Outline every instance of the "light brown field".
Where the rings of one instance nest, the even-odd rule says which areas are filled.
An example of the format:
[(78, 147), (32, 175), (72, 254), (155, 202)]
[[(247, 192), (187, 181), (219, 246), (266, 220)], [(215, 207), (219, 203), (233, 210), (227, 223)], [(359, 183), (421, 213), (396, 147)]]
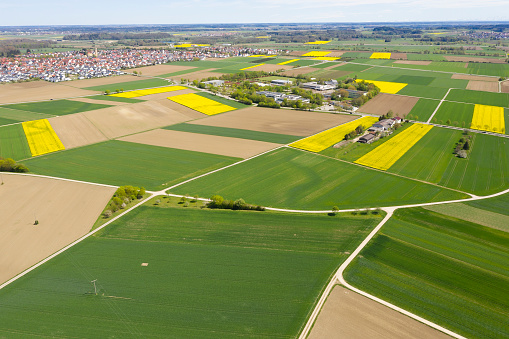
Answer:
[(471, 90), (485, 91), (494, 92), (498, 92), (498, 82), (492, 82), (480, 81), (470, 80), (467, 85), (466, 89)]
[(51, 125), (66, 149), (87, 145), (107, 140), (106, 136), (96, 127), (81, 113), (61, 116), (48, 119)]
[(295, 76), (303, 74), (307, 74), (313, 72), (317, 70), (316, 68), (306, 67), (301, 67), (301, 68), (285, 70), (285, 71), (281, 73), (288, 76)]
[(402, 96), (393, 94), (381, 93), (375, 97), (359, 108), (360, 112), (379, 115), (384, 115), (390, 110), (392, 110), (396, 116), (402, 117), (407, 115), (418, 101), (418, 98), (414, 97)]
[(300, 56), (310, 51), (292, 51), (287, 55), (294, 56)]
[(193, 124), (234, 128), (299, 136), (307, 136), (358, 118), (355, 116), (302, 111), (253, 107), (233, 111), (189, 122)]
[(70, 101), (74, 101), (81, 102), (97, 104), (105, 104), (113, 106), (124, 105), (129, 104), (129, 103), (117, 101), (99, 100), (83, 97), (81, 98), (76, 98), (70, 99)]
[(157, 129), (121, 138), (120, 140), (125, 141), (151, 145), (181, 149), (241, 158), (248, 158), (257, 154), (276, 148), (279, 144), (228, 137), (201, 134), (169, 130)]
[[(119, 75), (117, 76), (113, 76), (97, 78), (79, 80), (71, 81), (63, 83), (63, 84), (71, 87), (82, 88), (106, 85), (126, 82), (137, 81), (141, 79), (135, 76), (129, 75)], [(92, 92), (88, 92), (89, 94)]]
[(337, 285), (328, 297), (308, 337), (310, 339), (320, 339), (324, 338), (335, 339), (341, 339), (346, 338), (351, 339), (380, 338), (403, 339), (413, 338), (426, 339), (445, 339), (450, 337), (434, 329), (415, 320), (363, 296)]
[(245, 71), (257, 71), (274, 72), (278, 70), (289, 70), (293, 68), (293, 66), (287, 65), (267, 64), (266, 64), (253, 68), (248, 69)]
[(212, 69), (208, 69), (179, 75), (172, 76), (168, 76), (168, 78), (170, 78), (175, 81), (180, 82), (181, 79), (187, 79), (191, 81), (197, 80), (201, 80), (210, 77), (219, 77), (225, 73), (216, 73), (211, 71), (218, 69), (216, 68), (210, 68)]
[[(87, 233), (91, 228), (116, 189), (113, 188), (54, 179), (2, 173), (4, 184), (0, 190), (0, 213), (2, 222), (0, 224), (0, 282), (4, 282)], [(35, 217), (39, 221), (39, 225), (34, 225)]]
[(479, 81), (492, 82), (498, 82), (498, 77), (492, 77), (475, 75), (458, 74), (456, 73), (451, 76), (451, 79), (471, 80)]
[(165, 99), (127, 105), (111, 107), (82, 113), (105, 135), (109, 138), (115, 138), (129, 134), (137, 133), (151, 129), (187, 121), (193, 119), (196, 115), (203, 116), (205, 115), (194, 111), (192, 115), (188, 115), (185, 110), (173, 110), (166, 104), (171, 100)]
[(61, 84), (51, 83), (44, 81), (35, 81), (31, 82), (5, 84), (0, 85), (0, 104), (9, 103), (15, 103), (33, 101), (39, 101), (53, 99), (58, 99), (81, 96), (90, 95), (95, 93), (99, 94), (100, 92), (89, 91), (76, 88)]
[(509, 81), (504, 81), (506, 82), (502, 82), (501, 87), (501, 92), (505, 93), (509, 93)]
[(392, 52), (394, 53), (391, 53), (391, 55), (390, 59), (403, 60), (407, 60), (407, 54), (405, 53), (401, 53), (395, 52), (397, 53)]
[(346, 52), (344, 51), (331, 51), (330, 54), (326, 55), (329, 57), (340, 57)]
[(427, 65), (431, 64), (431, 61), (420, 61), (402, 60), (401, 60), (394, 61), (394, 64), (401, 64), (418, 65), (423, 65), (427, 66)]
[(505, 63), (505, 60), (501, 59), (486, 58), (482, 58), (473, 56), (444, 56), (445, 59), (449, 61), (462, 62), (471, 62), (492, 63)]
[(170, 65), (166, 65), (162, 64), (164, 65), (156, 65), (136, 68), (127, 70), (127, 72), (131, 72), (131, 73), (135, 71), (140, 72), (142, 72), (142, 76), (154, 76), (186, 70), (195, 68), (197, 67), (191, 66), (174, 65), (168, 64)]

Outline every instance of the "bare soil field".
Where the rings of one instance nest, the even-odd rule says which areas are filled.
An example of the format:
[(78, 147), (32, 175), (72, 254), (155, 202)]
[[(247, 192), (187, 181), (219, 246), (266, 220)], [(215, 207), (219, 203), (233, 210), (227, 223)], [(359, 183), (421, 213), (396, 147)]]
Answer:
[(308, 337), (310, 339), (333, 338), (347, 338), (351, 339), (378, 338), (405, 339), (409, 338), (430, 339), (445, 339), (450, 337), (434, 329), (415, 320), (363, 296), (338, 285), (334, 287), (323, 307)]
[(140, 72), (142, 72), (143, 77), (144, 76), (155, 76), (170, 73), (186, 70), (195, 68), (197, 68), (193, 66), (171, 65), (154, 65), (152, 66), (140, 67), (132, 69), (129, 69), (126, 71), (131, 73), (135, 71)]
[(212, 69), (208, 69), (179, 75), (167, 77), (175, 81), (180, 82), (181, 78), (187, 79), (191, 81), (197, 80), (201, 80), (210, 77), (219, 77), (226, 73), (220, 73), (212, 72), (212, 71), (218, 69), (216, 68), (210, 68)]
[(183, 94), (195, 93), (196, 91), (192, 89), (182, 89), (184, 90), (179, 90), (170, 92), (154, 94), (139, 97), (139, 99), (148, 101), (161, 100), (170, 97)]
[(292, 69), (293, 67), (294, 66), (285, 65), (269, 64), (265, 64), (254, 68), (247, 69), (246, 71), (257, 71), (274, 72), (281, 69), (286, 70)]
[(300, 56), (310, 51), (292, 51), (287, 55), (296, 56)]
[(449, 61), (464, 62), (473, 62), (494, 63), (505, 63), (505, 60), (500, 59), (486, 58), (481, 58), (473, 56), (444, 56), (445, 59)]
[(83, 102), (87, 103), (100, 104), (105, 104), (113, 106), (124, 105), (129, 104), (129, 103), (117, 101), (99, 100), (83, 97), (84, 98), (79, 98), (69, 99), (72, 101)]
[(403, 60), (407, 60), (407, 54), (405, 53), (401, 53), (395, 52), (397, 53), (392, 52), (394, 53), (391, 53), (391, 55), (390, 59)]
[(87, 145), (108, 140), (104, 134), (96, 127), (81, 113), (61, 116), (48, 119), (48, 120), (62, 142), (66, 149)]
[(189, 122), (193, 124), (234, 128), (273, 133), (301, 136), (307, 136), (347, 122), (356, 119), (356, 116), (335, 114), (311, 112), (282, 109), (277, 109), (254, 107), (244, 109), (225, 113)]
[(422, 65), (426, 66), (432, 63), (430, 62), (432, 61), (420, 61), (402, 60), (398, 60), (393, 63), (395, 64), (400, 64), (417, 65)]
[(192, 119), (200, 119), (208, 117), (208, 115), (199, 112), (192, 109), (179, 104), (166, 98), (170, 96), (166, 96), (164, 100), (159, 100), (158, 103), (166, 108), (180, 113)]
[(140, 78), (135, 76), (129, 75), (120, 75), (116, 76), (113, 76), (97, 78), (78, 80), (63, 83), (67, 86), (79, 88), (84, 88), (89, 87), (106, 85), (120, 83), (140, 80)]
[(235, 138), (201, 134), (169, 130), (156, 129), (142, 133), (124, 137), (118, 140), (144, 144), (181, 149), (241, 158), (248, 158), (255, 155), (278, 147), (280, 144)]
[(498, 92), (498, 82), (492, 82), (480, 81), (470, 80), (467, 85), (466, 89), (471, 90), (485, 91), (494, 92)]
[(142, 102), (128, 105), (111, 107), (82, 113), (86, 117), (105, 135), (109, 138), (115, 138), (156, 128), (192, 120), (193, 116), (186, 115), (184, 110), (172, 110), (165, 105), (171, 100), (163, 99), (162, 100)]
[[(82, 236), (89, 232), (94, 223), (115, 191), (115, 188), (66, 181), (54, 179), (3, 173), (3, 184), (0, 193), (0, 214), (2, 218), (0, 225), (0, 283), (4, 282)], [(39, 225), (34, 225), (35, 218), (39, 221)]]
[(326, 55), (329, 57), (340, 57), (345, 53), (347, 52), (343, 51), (331, 51), (330, 54)]
[(451, 79), (471, 80), (477, 81), (494, 82), (498, 82), (498, 77), (494, 77), (484, 76), (475, 75), (457, 74), (458, 73), (451, 75)]
[(95, 93), (99, 94), (100, 92), (79, 89), (65, 85), (47, 82), (45, 81), (35, 81), (31, 82), (5, 84), (0, 85), (0, 104), (11, 103), (16, 103), (34, 101), (39, 101), (53, 99), (58, 99), (81, 96), (90, 95)]
[(506, 82), (502, 82), (501, 87), (501, 92), (505, 93), (509, 93), (509, 81), (504, 81)]
[(295, 76), (303, 74), (307, 74), (318, 70), (316, 68), (306, 67), (301, 67), (301, 68), (286, 70), (283, 72), (281, 73), (288, 76)]
[(380, 115), (386, 114), (389, 110), (393, 111), (395, 115), (402, 117), (407, 115), (412, 109), (419, 99), (415, 97), (402, 96), (393, 94), (380, 93), (375, 97), (359, 108), (359, 111), (365, 113)]

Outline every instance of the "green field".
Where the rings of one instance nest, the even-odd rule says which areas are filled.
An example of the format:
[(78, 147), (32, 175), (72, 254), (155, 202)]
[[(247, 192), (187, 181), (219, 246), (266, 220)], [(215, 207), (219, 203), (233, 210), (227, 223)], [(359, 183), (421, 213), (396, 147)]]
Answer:
[(509, 216), (509, 194), (508, 193), (492, 198), (481, 200), (466, 202), (467, 205), (481, 209), (504, 215)]
[(434, 111), (438, 105), (440, 101), (439, 100), (435, 100), (420, 98), (409, 113), (409, 115), (412, 115), (412, 119), (415, 120), (422, 121), (426, 122)]
[(144, 80), (139, 80), (113, 84), (97, 86), (83, 88), (87, 90), (98, 91), (103, 92), (107, 90), (114, 92), (118, 89), (122, 89), (125, 91), (140, 89), (158, 87), (171, 85), (168, 80), (158, 79), (148, 79)]
[(162, 189), (167, 185), (175, 183), (232, 163), (241, 159), (204, 153), (119, 141), (106, 142), (60, 152), (28, 160), (23, 163), (34, 173), (119, 186), (126, 185), (142, 186), (149, 190), (155, 190)]
[(4, 106), (0, 106), (0, 118), (2, 118), (17, 121), (26, 121), (35, 120), (53, 117), (54, 115), (39, 113), (18, 110), (7, 108)]
[(450, 91), (450, 92), (446, 99), (446, 100), (477, 104), (488, 105), (503, 107), (509, 107), (509, 93), (497, 93), (481, 91), (465, 90), (458, 89), (454, 89)]
[(21, 124), (0, 127), (0, 157), (5, 158), (11, 158), (15, 160), (30, 158), (31, 154), (26, 137)]
[(143, 102), (146, 100), (142, 100), (133, 98), (128, 98), (120, 97), (105, 95), (99, 95), (95, 96), (87, 97), (89, 99), (98, 100), (111, 101), (116, 102), (135, 103)]
[(434, 127), (392, 166), (389, 171), (398, 174), (438, 184), (447, 187), (479, 195), (488, 195), (509, 188), (509, 148), (509, 143), (503, 138), (476, 133), (472, 133), (471, 151), (467, 159), (457, 158), (453, 153), (456, 144), (462, 136), (461, 132), (442, 128)]
[(509, 64), (501, 64), (479, 63), (469, 63), (468, 69), (468, 73), (471, 74), (487, 75), (501, 77), (509, 77)]
[(507, 337), (507, 316), (509, 309), (509, 233), (496, 230), (422, 209), (422, 208), (399, 210), (394, 215), (346, 270), (345, 279), (354, 286), (467, 337), (476, 338), (500, 338)]
[(437, 99), (442, 99), (447, 92), (447, 88), (440, 87), (436, 87), (420, 85), (413, 85), (411, 84), (406, 86), (397, 93), (403, 95), (413, 96), (422, 98)]
[(236, 101), (227, 99), (220, 96), (214, 95), (207, 92), (198, 92), (195, 94), (197, 94), (204, 97), (229, 106), (234, 108), (239, 109), (250, 107), (252, 107), (250, 105), (246, 105)]
[[(281, 214), (266, 212), (244, 212), (174, 208), (159, 208), (151, 205), (138, 208), (106, 228), (100, 235), (91, 237), (0, 291), (0, 303), (2, 307), (2, 321), (0, 325), (0, 336), (97, 337), (196, 338), (296, 338), (331, 275), (380, 220), (379, 216), (341, 216)], [(97, 279), (98, 295), (93, 294), (94, 288), (90, 281)]]
[(0, 118), (0, 126), (8, 125), (16, 123), (20, 122), (18, 120), (14, 120), (1, 117)]
[(211, 126), (182, 123), (165, 127), (164, 129), (203, 134), (246, 139), (253, 140), (283, 144), (287, 144), (302, 138), (303, 137), (263, 132), (232, 128)]
[[(54, 115), (58, 116), (94, 110), (110, 107), (112, 105), (96, 104), (89, 103), (67, 100), (54, 100), (50, 101), (46, 101), (27, 103), (14, 104), (10, 105), (2, 106), (6, 108), (24, 111)], [(47, 117), (42, 117), (38, 119), (46, 118)]]
[(353, 64), (351, 63), (347, 63), (340, 66), (333, 68), (336, 70), (346, 71), (359, 72), (363, 71), (372, 67), (368, 65)]
[(474, 110), (475, 105), (466, 103), (452, 102), (444, 101), (433, 117), (432, 122), (438, 123), (442, 125), (446, 125), (469, 128), (471, 124), (473, 116)]
[(255, 204), (281, 208), (316, 210), (326, 210), (335, 205), (342, 208), (353, 208), (385, 206), (465, 198), (465, 195), (438, 187), (399, 177), (318, 155), (289, 148), (283, 148), (196, 180), (175, 188), (172, 192), (183, 194), (197, 194), (203, 197), (209, 197), (217, 193), (231, 199), (242, 198)]

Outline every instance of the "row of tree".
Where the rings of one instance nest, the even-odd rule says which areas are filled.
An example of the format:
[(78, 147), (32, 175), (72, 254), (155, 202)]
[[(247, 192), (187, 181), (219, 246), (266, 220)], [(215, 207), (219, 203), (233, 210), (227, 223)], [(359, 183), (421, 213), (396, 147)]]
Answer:
[(217, 209), (245, 210), (252, 210), (263, 211), (266, 209), (259, 205), (255, 205), (247, 204), (243, 199), (231, 200), (225, 200), (222, 196), (218, 195), (211, 196), (211, 201), (207, 205), (208, 208)]
[(25, 165), (16, 163), (16, 161), (11, 158), (4, 158), (0, 157), (0, 172), (10, 172), (21, 173), (25, 173), (29, 172), (28, 168)]
[(115, 193), (109, 204), (107, 209), (104, 211), (103, 215), (107, 218), (111, 216), (112, 214), (120, 209), (124, 209), (129, 203), (137, 199), (142, 199), (146, 192), (145, 188), (141, 187), (141, 188), (133, 186), (128, 185), (124, 186), (120, 186)]

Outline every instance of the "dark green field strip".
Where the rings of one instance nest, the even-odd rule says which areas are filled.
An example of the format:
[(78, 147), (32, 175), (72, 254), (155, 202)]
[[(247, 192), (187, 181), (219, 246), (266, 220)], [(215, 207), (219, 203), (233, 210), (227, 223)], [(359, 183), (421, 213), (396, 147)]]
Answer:
[(120, 186), (127, 185), (142, 186), (149, 190), (163, 189), (167, 185), (193, 177), (232, 163), (240, 159), (230, 157), (190, 151), (118, 141), (111, 141), (56, 153), (28, 160), (23, 163), (34, 173)]
[(479, 195), (488, 195), (509, 188), (509, 143), (498, 137), (475, 133), (472, 140), (470, 153), (467, 159), (457, 158), (453, 153), (456, 144), (462, 136), (461, 132), (442, 128), (434, 127), (392, 166), (389, 171), (398, 174), (438, 184), (447, 187)]
[(104, 95), (99, 95), (95, 96), (87, 97), (89, 99), (97, 100), (112, 101), (116, 102), (135, 103), (144, 102), (145, 100), (136, 99), (132, 98), (128, 98), (112, 96)]
[(509, 308), (509, 234), (465, 221), (445, 216), (419, 208), (397, 211), (394, 217), (384, 226), (382, 230), (351, 264), (345, 275), (346, 279), (355, 286), (460, 334), (475, 338), (498, 338), (507, 337), (507, 316)]
[(54, 117), (56, 115), (40, 113), (19, 110), (8, 108), (5, 106), (0, 106), (0, 117), (2, 118), (9, 119), (17, 121), (26, 121), (35, 120)]
[(241, 109), (249, 107), (251, 107), (250, 105), (246, 105), (236, 101), (227, 99), (220, 96), (214, 95), (207, 92), (198, 92), (194, 94), (196, 94), (223, 104), (233, 107), (237, 109)]
[[(455, 121), (457, 127), (463, 127), (470, 128), (473, 116), (475, 105), (466, 103), (452, 102), (444, 101), (433, 117), (433, 122), (436, 122), (440, 124), (450, 125), (454, 125)], [(446, 122), (450, 119), (450, 123)]]
[(497, 213), (502, 214), (509, 216), (509, 193), (505, 193), (507, 194), (502, 195), (492, 198), (487, 199), (468, 202), (465, 202), (467, 205)]
[(17, 123), (21, 122), (18, 120), (14, 120), (1, 117), (0, 118), (0, 126), (8, 125), (16, 123)]
[(21, 124), (0, 127), (0, 157), (5, 158), (11, 158), (15, 160), (19, 160), (29, 158), (31, 157), (31, 153), (29, 148), (28, 143)]
[(422, 76), (402, 75), (393, 81), (395, 82), (411, 84), (418, 85), (424, 85), (424, 86), (428, 85), (436, 79), (436, 78), (432, 77)]
[[(101, 235), (90, 238), (0, 291), (3, 320), (0, 324), (0, 333), (69, 337), (124, 337), (263, 338), (293, 338), (297, 336), (330, 276), (380, 219), (379, 217), (341, 217), (290, 215), (263, 213), (177, 209), (142, 206), (111, 225)], [(97, 278), (98, 296), (94, 295), (91, 281)]]
[(119, 83), (104, 85), (89, 87), (83, 88), (87, 90), (99, 91), (103, 92), (107, 90), (114, 92), (118, 89), (118, 90), (122, 89), (125, 91), (140, 89), (156, 87), (167, 86), (171, 84), (167, 80), (159, 79), (148, 79), (144, 80), (137, 80)]
[(264, 155), (238, 165), (191, 182), (175, 188), (174, 192), (209, 197), (216, 193), (233, 199), (242, 198), (253, 203), (272, 207), (296, 209), (317, 210), (329, 209), (335, 205), (344, 208), (386, 206), (464, 198), (465, 195), (438, 187), (403, 178), (306, 152), (288, 148), (284, 148)]
[(505, 107), (509, 107), (509, 93), (495, 93), (491, 92), (479, 91), (456, 89), (454, 89), (449, 92), (449, 94), (445, 100), (469, 103), (488, 105), (494, 106)]
[(455, 79), (437, 78), (429, 84), (429, 86), (447, 88), (447, 89), (452, 88), (464, 89), (467, 87), (469, 80)]
[(367, 69), (372, 67), (373, 66), (366, 65), (362, 65), (356, 64), (349, 63), (333, 68), (336, 70), (347, 71), (358, 72), (363, 71)]
[(65, 115), (111, 107), (111, 105), (99, 104), (95, 104), (75, 101), (67, 100), (55, 100), (53, 101), (48, 101), (28, 103), (17, 104), (7, 105), (2, 107), (18, 110), (25, 111), (48, 114), (53, 115)]
[(440, 102), (439, 100), (435, 100), (420, 98), (416, 104), (412, 109), (407, 116), (407, 118), (410, 114), (413, 120), (423, 121), (426, 122), (435, 110)]
[(435, 87), (420, 85), (413, 85), (411, 84), (406, 86), (397, 93), (403, 95), (414, 96), (422, 98), (439, 99), (443, 98), (447, 92), (448, 88), (439, 87)]
[(256, 131), (241, 129), (221, 127), (182, 123), (165, 127), (164, 129), (203, 134), (246, 139), (283, 144), (287, 144), (302, 138), (303, 137)]

